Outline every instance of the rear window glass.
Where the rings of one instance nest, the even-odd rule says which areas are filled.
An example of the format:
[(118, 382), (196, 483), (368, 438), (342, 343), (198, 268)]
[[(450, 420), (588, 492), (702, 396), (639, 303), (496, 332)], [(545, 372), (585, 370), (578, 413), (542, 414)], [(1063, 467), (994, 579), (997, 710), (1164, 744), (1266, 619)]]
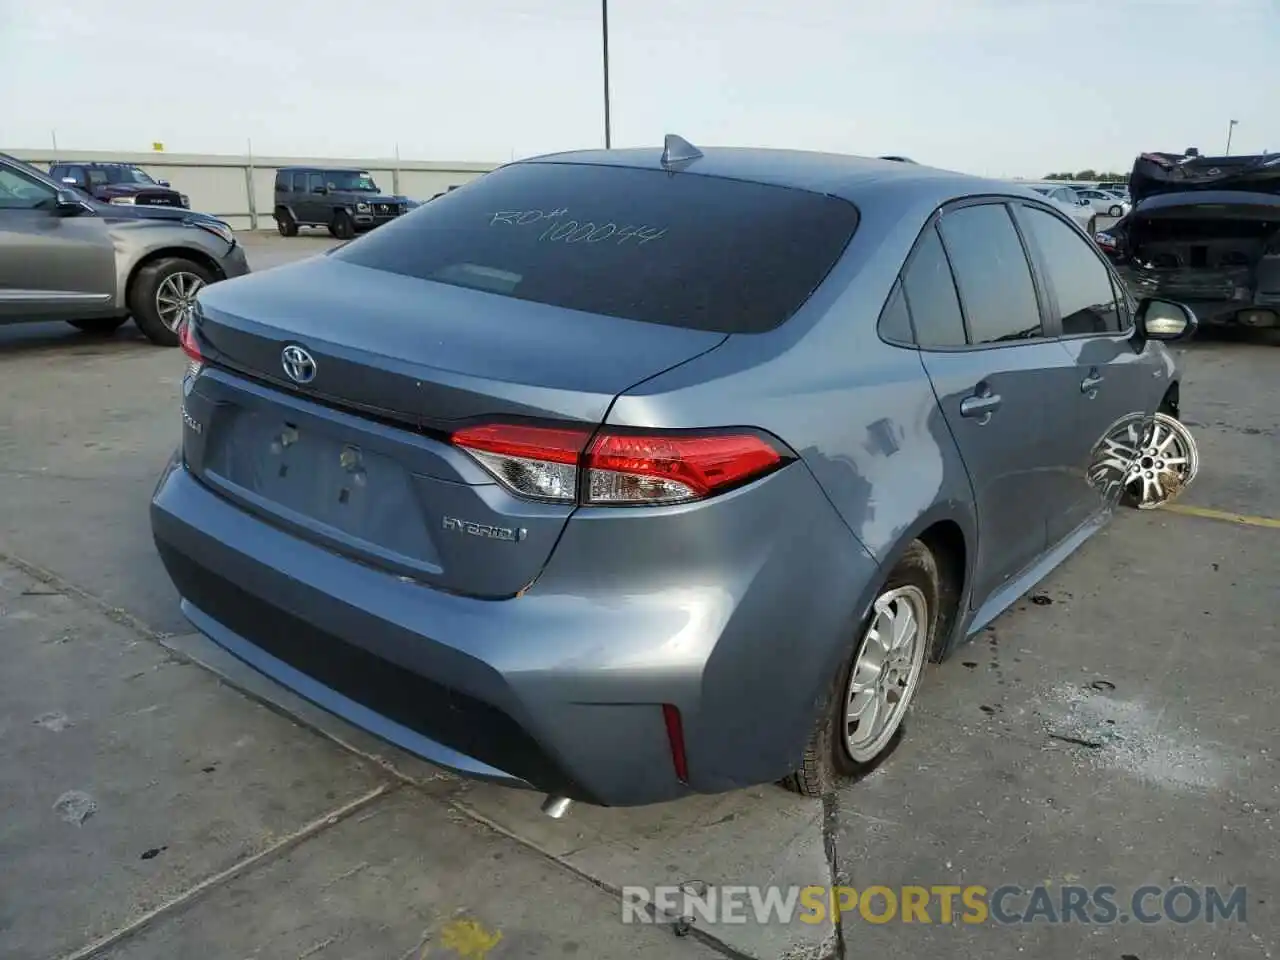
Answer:
[(845, 201), (805, 191), (698, 175), (595, 165), (522, 163), (494, 171), (341, 248), (335, 258), (372, 268), (601, 315), (724, 333), (759, 333), (782, 324), (809, 298), (841, 255), (857, 225), (857, 209)]

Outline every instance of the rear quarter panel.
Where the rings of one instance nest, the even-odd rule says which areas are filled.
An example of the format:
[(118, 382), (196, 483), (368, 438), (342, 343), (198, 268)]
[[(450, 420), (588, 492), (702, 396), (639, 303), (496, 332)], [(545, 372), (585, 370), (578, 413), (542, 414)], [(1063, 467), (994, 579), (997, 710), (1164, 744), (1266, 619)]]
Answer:
[[(804, 489), (807, 496), (827, 498), (833, 508), (828, 521), (863, 548), (850, 554), (868, 557), (869, 563), (840, 561), (843, 571), (825, 569), (833, 554), (825, 536), (816, 538), (811, 555), (793, 554), (791, 587), (773, 595), (807, 607), (795, 624), (841, 624), (841, 629), (815, 630), (784, 638), (734, 637), (758, 669), (788, 676), (789, 703), (773, 700), (782, 727), (794, 728), (791, 711), (814, 713), (891, 565), (914, 537), (936, 520), (949, 519), (961, 526), (970, 559), (976, 554), (973, 495), (965, 469), (916, 350), (886, 345), (876, 332), (879, 314), (905, 257), (936, 205), (925, 201), (903, 210), (903, 200), (886, 195), (883, 202), (863, 207), (861, 225), (840, 263), (801, 311), (779, 329), (765, 334), (731, 336), (723, 346), (627, 391), (617, 399), (606, 421), (610, 424), (674, 428), (750, 426), (764, 429), (787, 443), (803, 460), (790, 469), (807, 469), (817, 482)], [(803, 522), (809, 506), (773, 503), (750, 521), (785, 537), (791, 522)], [(769, 649), (788, 651), (785, 665), (771, 664)]]
[(890, 559), (923, 518), (949, 513), (970, 537), (972, 533), (972, 492), (963, 464), (916, 350), (888, 345), (876, 332), (879, 315), (905, 257), (937, 204), (927, 199), (912, 203), (894, 193), (903, 189), (891, 183), (878, 192), (877, 201), (861, 206), (862, 222), (841, 261), (806, 305), (782, 327), (764, 334), (732, 336), (721, 348), (634, 387), (616, 400), (607, 422), (622, 425), (667, 427), (755, 426), (778, 436), (801, 456), (850, 530), (880, 563)]

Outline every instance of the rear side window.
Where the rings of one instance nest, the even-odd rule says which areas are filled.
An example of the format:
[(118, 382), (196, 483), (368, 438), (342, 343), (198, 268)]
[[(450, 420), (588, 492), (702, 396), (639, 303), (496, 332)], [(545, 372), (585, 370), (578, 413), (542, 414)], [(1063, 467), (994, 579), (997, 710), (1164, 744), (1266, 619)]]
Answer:
[(858, 224), (857, 208), (840, 199), (797, 190), (699, 175), (598, 165), (523, 163), (496, 170), (343, 247), (334, 257), (363, 266), (596, 314), (723, 333), (757, 333), (781, 325), (808, 299), (840, 257)]
[(325, 183), (324, 176), (320, 173), (308, 173), (308, 190), (313, 191), (323, 187)]
[(293, 192), (298, 193), (307, 193), (307, 174), (303, 172), (294, 172), (292, 178)]
[(1032, 339), (1043, 335), (1038, 301), (1025, 252), (1007, 208), (1002, 204), (984, 204), (959, 208), (944, 215), (939, 226), (954, 272), (970, 334), (970, 342), (975, 345)]
[(1044, 211), (1024, 206), (1018, 213), (1038, 251), (1058, 303), (1064, 335), (1117, 332), (1122, 328), (1121, 307), (1117, 301), (1109, 270), (1083, 237), (1056, 217)]
[(931, 224), (920, 237), (903, 276), (903, 285), (918, 345), (923, 348), (961, 347), (967, 345), (963, 319), (950, 266), (935, 228)]
[(895, 283), (892, 293), (881, 313), (878, 323), (878, 329), (881, 336), (888, 341), (903, 344), (910, 344), (914, 341), (910, 318), (900, 283)]

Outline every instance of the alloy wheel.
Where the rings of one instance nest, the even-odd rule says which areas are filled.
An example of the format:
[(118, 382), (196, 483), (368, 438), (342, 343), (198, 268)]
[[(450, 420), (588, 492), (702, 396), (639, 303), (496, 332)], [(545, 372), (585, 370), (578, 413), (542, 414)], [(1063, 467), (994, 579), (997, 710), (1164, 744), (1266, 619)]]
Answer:
[(915, 586), (906, 585), (885, 592), (875, 602), (873, 619), (862, 641), (851, 672), (845, 698), (844, 745), (850, 759), (860, 763), (870, 762), (883, 750), (897, 731), (915, 692), (923, 667), (929, 620), (928, 604), (922, 591)]
[(1140, 509), (1153, 509), (1173, 499), (1195, 479), (1199, 465), (1198, 450), (1191, 432), (1179, 421), (1166, 413), (1157, 413), (1136, 457), (1130, 467), (1125, 479), (1126, 490)]
[(197, 294), (205, 284), (204, 280), (196, 274), (184, 271), (179, 271), (169, 275), (160, 283), (155, 296), (156, 310), (163, 324), (170, 330), (176, 332), (182, 323), (189, 319), (194, 308)]

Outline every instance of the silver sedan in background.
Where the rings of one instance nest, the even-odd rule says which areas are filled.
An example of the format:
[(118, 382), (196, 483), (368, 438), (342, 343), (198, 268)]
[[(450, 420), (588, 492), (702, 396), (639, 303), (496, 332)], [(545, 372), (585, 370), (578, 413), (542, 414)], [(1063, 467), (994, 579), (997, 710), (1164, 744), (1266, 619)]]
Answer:
[(1096, 231), (1096, 214), (1092, 205), (1074, 188), (1049, 184), (1026, 184), (1029, 188), (1045, 197), (1083, 229), (1092, 238)]
[(1127, 214), (1130, 209), (1130, 204), (1119, 195), (1108, 190), (1085, 188), (1076, 188), (1076, 193), (1090, 205), (1094, 212), (1117, 219)]
[(37, 168), (0, 153), (0, 325), (23, 322), (63, 320), (88, 333), (110, 333), (132, 318), (147, 338), (160, 346), (178, 346), (180, 324), (190, 315), (198, 290), (211, 283), (249, 273), (246, 257), (230, 226), (212, 217), (180, 208), (110, 205), (56, 182)]

